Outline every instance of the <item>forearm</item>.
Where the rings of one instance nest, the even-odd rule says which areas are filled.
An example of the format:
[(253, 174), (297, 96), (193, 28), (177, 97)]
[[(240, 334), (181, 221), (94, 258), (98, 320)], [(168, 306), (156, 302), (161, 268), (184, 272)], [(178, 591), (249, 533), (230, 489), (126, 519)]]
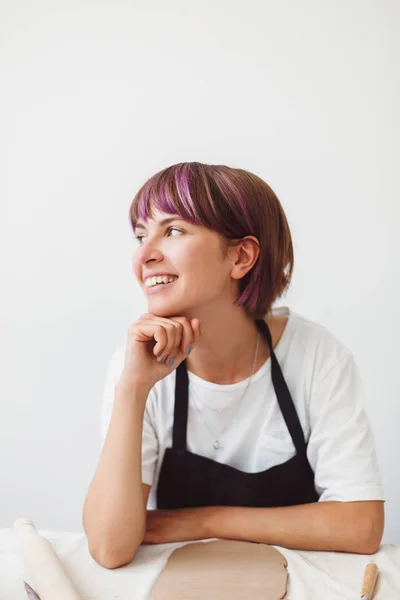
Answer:
[(117, 384), (115, 390), (115, 397), (112, 416), (97, 468), (86, 497), (83, 510), (83, 524), (92, 556), (104, 563), (112, 561), (111, 557), (133, 556), (137, 548), (142, 542), (146, 525), (146, 507), (144, 503), (141, 475), (142, 440), (143, 421), (145, 405), (149, 390), (141, 387), (124, 387)]
[(383, 531), (383, 502), (322, 502), (289, 507), (259, 508), (237, 507), (215, 507), (208, 519), (208, 537), (212, 537), (251, 541), (295, 549), (321, 551), (336, 551), (369, 554), (376, 552), (379, 547)]

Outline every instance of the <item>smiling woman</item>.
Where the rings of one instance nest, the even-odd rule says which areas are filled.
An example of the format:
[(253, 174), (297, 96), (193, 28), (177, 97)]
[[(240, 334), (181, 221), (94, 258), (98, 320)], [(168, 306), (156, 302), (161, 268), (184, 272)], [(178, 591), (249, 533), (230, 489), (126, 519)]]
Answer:
[[(251, 235), (259, 246), (260, 259), (239, 281), (239, 295), (235, 304), (242, 307), (255, 318), (261, 318), (269, 312), (274, 301), (284, 293), (290, 284), (294, 261), (292, 240), (287, 219), (278, 198), (268, 184), (257, 176), (247, 171), (220, 165), (205, 165), (201, 163), (181, 163), (168, 168), (154, 175), (139, 190), (133, 200), (130, 211), (130, 221), (140, 244), (145, 236), (137, 235), (151, 227), (146, 223), (157, 215), (164, 215), (157, 224), (158, 228), (162, 228), (164, 237), (176, 238), (186, 235), (178, 228), (184, 226), (194, 232), (200, 228), (213, 234), (224, 256), (244, 237)], [(171, 230), (180, 231), (175, 235), (169, 235)], [(176, 227), (165, 227), (173, 222)]]
[(131, 561), (140, 543), (161, 543), (217, 537), (253, 541), (299, 549), (373, 553), (379, 546), (383, 531), (383, 491), (371, 430), (364, 406), (364, 392), (358, 368), (349, 349), (328, 330), (287, 307), (273, 306), (289, 287), (294, 264), (292, 240), (287, 219), (275, 192), (259, 177), (245, 170), (194, 162), (176, 164), (152, 176), (134, 196), (129, 215), (138, 242), (133, 257), (133, 271), (148, 301), (148, 311), (129, 328), (126, 344), (118, 348), (112, 358), (106, 380), (102, 418), (103, 451), (85, 502), (84, 525), (94, 557), (103, 565), (119, 566)]

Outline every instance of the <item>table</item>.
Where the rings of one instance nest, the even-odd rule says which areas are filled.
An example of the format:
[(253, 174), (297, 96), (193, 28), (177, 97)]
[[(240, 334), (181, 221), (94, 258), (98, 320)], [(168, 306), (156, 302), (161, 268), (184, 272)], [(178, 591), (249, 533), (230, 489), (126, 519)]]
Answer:
[[(360, 596), (361, 586), (365, 566), (370, 562), (374, 562), (378, 565), (380, 572), (373, 600), (400, 600), (400, 545), (385, 544), (372, 556), (343, 553), (288, 550), (279, 546), (274, 546), (287, 560), (289, 573), (287, 600), (358, 600)], [(151, 589), (173, 550), (185, 544), (175, 543), (155, 545), (144, 545), (140, 547), (134, 559), (129, 565), (113, 570), (106, 569), (97, 564), (89, 553), (85, 533), (39, 530), (39, 533), (49, 539), (75, 585), (84, 600), (147, 600)], [(33, 586), (18, 553), (15, 534), (12, 528), (0, 528), (0, 600), (27, 600), (23, 579)], [(206, 543), (213, 540), (202, 540)]]

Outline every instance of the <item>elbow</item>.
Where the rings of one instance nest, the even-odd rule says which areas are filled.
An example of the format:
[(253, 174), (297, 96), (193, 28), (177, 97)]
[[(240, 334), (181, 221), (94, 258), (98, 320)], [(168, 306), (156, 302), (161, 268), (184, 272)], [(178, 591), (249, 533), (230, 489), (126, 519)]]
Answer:
[(101, 566), (105, 568), (110, 570), (120, 568), (127, 565), (131, 563), (135, 556), (138, 548), (132, 550), (121, 552), (123, 551), (101, 551), (97, 549), (93, 549), (89, 547), (89, 552), (93, 559)]
[(83, 519), (83, 525), (86, 536), (88, 552), (95, 562), (101, 566), (108, 569), (116, 569), (125, 566), (132, 562), (143, 540), (145, 532), (145, 528), (138, 533), (133, 532), (131, 535), (123, 539), (120, 533), (107, 533), (105, 527), (100, 531), (88, 527), (88, 520)]
[(358, 531), (359, 531), (357, 547), (353, 552), (368, 555), (375, 554), (379, 549), (381, 544), (384, 531), (384, 503), (380, 501), (373, 504), (369, 510), (359, 519), (359, 524)]
[(379, 550), (381, 542), (381, 538), (373, 537), (368, 537), (363, 543), (357, 546), (357, 549), (353, 552), (366, 555), (373, 555)]
[(370, 555), (375, 554), (379, 550), (381, 543), (383, 535), (383, 527), (380, 531), (376, 527), (372, 527), (370, 531), (365, 535), (363, 547), (361, 553), (363, 554)]
[(103, 538), (101, 542), (87, 536), (88, 552), (95, 562), (107, 569), (116, 569), (127, 565), (132, 562), (143, 540), (144, 533), (142, 537), (130, 539), (129, 543), (121, 544), (121, 540), (114, 539), (114, 541), (105, 543)]

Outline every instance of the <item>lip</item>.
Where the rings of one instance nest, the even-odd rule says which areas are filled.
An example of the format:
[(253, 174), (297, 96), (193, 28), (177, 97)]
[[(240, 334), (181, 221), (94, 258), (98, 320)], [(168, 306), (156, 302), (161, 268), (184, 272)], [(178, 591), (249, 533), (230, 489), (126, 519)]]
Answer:
[(149, 288), (146, 288), (148, 296), (149, 295), (155, 294), (159, 292), (164, 291), (175, 284), (177, 280), (176, 278), (176, 280), (170, 283), (164, 284), (158, 284)]
[(161, 272), (154, 272), (156, 273), (147, 274), (143, 275), (143, 281), (151, 277), (161, 276), (165, 276), (172, 277), (170, 276), (178, 277), (176, 276), (178, 275), (169, 273)]

